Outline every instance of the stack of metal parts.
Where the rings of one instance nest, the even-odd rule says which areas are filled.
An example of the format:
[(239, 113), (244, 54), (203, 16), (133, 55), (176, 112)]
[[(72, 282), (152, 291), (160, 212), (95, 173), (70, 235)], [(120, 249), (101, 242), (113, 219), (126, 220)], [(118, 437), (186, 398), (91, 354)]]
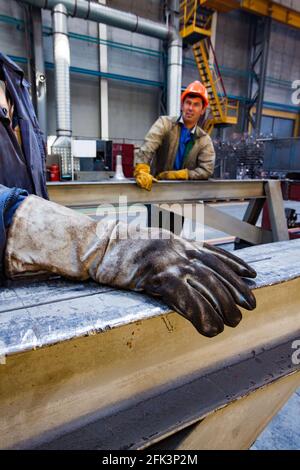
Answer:
[(215, 177), (219, 177), (223, 179), (254, 179), (261, 178), (263, 174), (264, 143), (251, 136), (250, 137), (242, 135), (237, 138), (225, 141), (221, 140), (215, 140), (214, 143), (216, 154), (216, 162)]

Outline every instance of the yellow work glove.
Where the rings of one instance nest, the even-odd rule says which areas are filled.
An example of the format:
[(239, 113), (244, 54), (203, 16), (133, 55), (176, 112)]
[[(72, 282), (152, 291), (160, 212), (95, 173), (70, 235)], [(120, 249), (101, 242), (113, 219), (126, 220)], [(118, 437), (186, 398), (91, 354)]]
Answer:
[(134, 177), (136, 178), (136, 182), (138, 186), (149, 191), (152, 189), (152, 185), (153, 181), (157, 182), (157, 178), (156, 180), (150, 173), (150, 167), (148, 164), (140, 163), (135, 166), (134, 173)]
[(188, 180), (189, 178), (188, 169), (181, 169), (183, 170), (171, 171), (166, 171), (159, 173), (160, 174), (156, 177), (160, 180)]

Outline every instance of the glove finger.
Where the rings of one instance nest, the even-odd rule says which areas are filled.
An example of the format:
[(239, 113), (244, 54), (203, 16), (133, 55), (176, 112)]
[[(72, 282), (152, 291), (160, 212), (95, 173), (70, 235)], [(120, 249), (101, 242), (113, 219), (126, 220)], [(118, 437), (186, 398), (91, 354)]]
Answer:
[(189, 256), (193, 257), (193, 258), (198, 260), (212, 271), (228, 289), (233, 297), (236, 303), (237, 304), (248, 310), (253, 310), (256, 306), (256, 301), (254, 295), (251, 291), (248, 285), (233, 271), (226, 264), (213, 254), (203, 252), (193, 251), (194, 252), (189, 252)]
[(190, 242), (194, 245), (201, 251), (205, 251), (205, 252), (214, 254), (216, 256), (222, 261), (226, 264), (237, 274), (242, 277), (255, 278), (257, 274), (255, 270), (247, 263), (243, 260), (229, 252), (217, 247), (210, 245), (206, 243), (201, 244), (196, 242)]
[(147, 178), (147, 175), (145, 178), (145, 175), (139, 175), (136, 177), (136, 181), (137, 185), (143, 189), (150, 191), (152, 187), (152, 181)]
[(166, 304), (191, 322), (200, 334), (208, 337), (212, 337), (222, 332), (224, 328), (223, 320), (217, 312), (201, 293), (190, 285), (183, 279), (184, 275), (179, 278), (170, 273), (165, 276), (158, 276), (157, 280), (152, 283), (145, 288), (146, 292), (151, 295), (159, 295)]
[(242, 315), (239, 309), (236, 305), (232, 296), (228, 289), (224, 285), (210, 270), (204, 267), (200, 266), (196, 262), (192, 269), (193, 273), (191, 277), (187, 279), (187, 282), (200, 292), (213, 307), (222, 317), (226, 325), (232, 327), (236, 327), (242, 319)]

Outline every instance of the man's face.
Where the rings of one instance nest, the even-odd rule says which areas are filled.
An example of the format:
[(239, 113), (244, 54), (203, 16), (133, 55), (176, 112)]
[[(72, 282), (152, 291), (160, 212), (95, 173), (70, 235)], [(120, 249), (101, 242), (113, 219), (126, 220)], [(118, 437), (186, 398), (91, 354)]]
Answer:
[(201, 98), (199, 97), (187, 96), (182, 105), (182, 115), (184, 122), (187, 127), (191, 127), (191, 128), (195, 126), (200, 118), (204, 113), (206, 109), (203, 109), (203, 103)]

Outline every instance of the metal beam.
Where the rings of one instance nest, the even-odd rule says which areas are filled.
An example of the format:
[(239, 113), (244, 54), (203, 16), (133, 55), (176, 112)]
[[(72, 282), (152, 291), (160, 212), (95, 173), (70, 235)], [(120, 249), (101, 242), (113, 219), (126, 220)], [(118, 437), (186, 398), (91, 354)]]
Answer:
[[(258, 276), (253, 285), (258, 306), (254, 312), (243, 311), (243, 319), (236, 329), (226, 328), (222, 334), (212, 339), (200, 336), (190, 323), (159, 302), (137, 293), (111, 289), (92, 283), (77, 283), (53, 279), (47, 282), (19, 281), (8, 288), (0, 287), (0, 345), (7, 365), (0, 367), (1, 392), (0, 397), (1, 418), (0, 423), (1, 448), (25, 448), (34, 447), (107, 449), (145, 447), (170, 435), (252, 394), (299, 370), (292, 356), (299, 357), (293, 345), (300, 333), (299, 299), (300, 277), (300, 240), (258, 246), (240, 251), (240, 256), (258, 270)], [(263, 426), (266, 416), (261, 416), (258, 397), (254, 418)], [(269, 408), (268, 417), (276, 412)], [(222, 442), (222, 431), (217, 439)]]
[[(265, 201), (266, 200), (262, 199), (253, 199), (249, 201), (246, 211), (242, 220), (247, 223), (255, 226), (257, 222), (264, 205)], [(261, 239), (261, 243), (267, 243), (272, 241), (272, 234), (268, 231), (264, 230)], [(235, 249), (239, 249), (248, 246), (244, 241), (249, 242), (249, 240), (243, 240), (238, 237), (235, 241)]]
[(289, 236), (283, 201), (280, 181), (269, 180), (266, 185), (266, 191), (269, 213), (270, 220), (273, 236), (273, 242), (278, 241), (289, 240)]
[[(250, 395), (258, 407), (257, 401), (263, 391), (270, 392), (266, 388), (266, 383), (270, 386), (293, 372), (293, 385), (286, 399), (300, 384), (300, 373), (295, 365), (291, 366), (290, 361), (291, 345), (296, 336), (292, 336), (287, 342), (270, 351), (266, 351), (244, 361), (238, 361), (237, 363), (199, 377), (195, 376), (182, 385), (178, 383), (175, 387), (168, 391), (163, 391), (152, 398), (146, 398), (112, 415), (102, 417), (78, 430), (70, 432), (49, 442), (36, 447), (36, 450), (49, 450), (120, 449), (145, 449), (179, 430), (186, 428), (191, 424), (204, 418), (208, 418), (225, 407), (231, 406)], [(215, 434), (216, 449), (226, 434), (226, 425), (220, 419), (217, 424), (225, 430), (222, 434)], [(257, 427), (263, 429), (266, 423), (256, 412), (255, 416)], [(268, 413), (269, 421), (275, 410), (270, 409)], [(233, 438), (227, 434), (227, 446)], [(108, 434), (107, 429), (118, 430)], [(286, 403), (282, 396), (281, 404)], [(144, 422), (138, 428), (138, 422)], [(236, 448), (240, 448), (236, 440)], [(259, 397), (251, 396), (256, 393)], [(278, 367), (279, 360), (282, 365)], [(186, 449), (186, 445), (181, 448)]]
[(268, 16), (275, 20), (293, 27), (300, 28), (300, 11), (289, 7), (277, 1), (265, 0), (241, 0), (241, 8), (253, 14)]
[[(248, 132), (249, 123), (251, 123), (252, 128), (256, 135), (260, 134), (264, 97), (269, 46), (271, 26), (271, 18), (267, 17), (260, 17), (252, 16), (251, 21), (249, 35), (249, 76), (246, 109), (246, 113), (244, 121), (244, 130)], [(255, 108), (255, 115), (254, 112), (254, 106)]]
[[(205, 418), (190, 426), (168, 437), (158, 444), (151, 447), (146, 450), (164, 449), (165, 450), (222, 450), (245, 450), (249, 449), (258, 436), (259, 436), (266, 426), (288, 400), (290, 397), (300, 385), (300, 371), (278, 380), (275, 382), (259, 389), (231, 403), (209, 415)], [(140, 449), (145, 449), (142, 445)]]
[(71, 207), (90, 206), (94, 207), (100, 204), (104, 204), (108, 203), (115, 204), (119, 203), (120, 197), (126, 196), (127, 202), (131, 204), (138, 203), (177, 202), (206, 200), (236, 200), (258, 198), (266, 198), (264, 186), (267, 180), (220, 180), (169, 182), (160, 182), (153, 185), (151, 192), (145, 191), (137, 187), (135, 181), (129, 181), (122, 182), (87, 182), (83, 183), (79, 182), (51, 182), (47, 184), (50, 199), (55, 202)]
[(264, 200), (262, 199), (257, 199), (253, 200), (250, 200), (243, 218), (243, 221), (247, 222), (250, 224), (255, 225), (258, 219), (264, 204)]
[(157, 214), (153, 214), (152, 221), (152, 225), (158, 226), (170, 230), (171, 225), (170, 214), (175, 213), (174, 221), (171, 222), (174, 227), (174, 233), (179, 236), (182, 229), (182, 220), (183, 216), (186, 218), (213, 228), (220, 231), (242, 239), (254, 245), (265, 243), (269, 243), (273, 241), (272, 231), (263, 230), (259, 227), (242, 221), (237, 218), (215, 208), (208, 204), (203, 204), (203, 212), (199, 215), (196, 210), (197, 204), (185, 204), (184, 208), (179, 204), (173, 204), (170, 211), (165, 209), (164, 204), (155, 206), (156, 212), (160, 212), (162, 215), (160, 219)]
[[(243, 221), (228, 214), (217, 210), (206, 204), (204, 212), (204, 224), (253, 244), (257, 244), (288, 240), (289, 238), (281, 190), (279, 182), (260, 180), (207, 180), (209, 181), (165, 182), (159, 182), (154, 184), (151, 192), (144, 191), (137, 187), (134, 181), (90, 183), (71, 182), (61, 183), (48, 183), (48, 190), (50, 199), (55, 202), (70, 207), (97, 207), (102, 204), (117, 204), (121, 205), (132, 204), (159, 205), (166, 202), (170, 207), (159, 208), (160, 212), (165, 215), (165, 219), (160, 222), (158, 217), (151, 217), (156, 221), (155, 226), (159, 225), (173, 231), (171, 227), (176, 226), (176, 233), (179, 235), (182, 224), (182, 215), (195, 221), (195, 212), (192, 208), (189, 215), (189, 205), (193, 207), (204, 201), (227, 200), (253, 200), (248, 208)], [(263, 230), (255, 225), (262, 207), (267, 198), (269, 204), (272, 226), (272, 231)], [(152, 206), (152, 216), (157, 215), (157, 210)], [(166, 211), (175, 214), (172, 218), (172, 222)], [(179, 211), (173, 206), (174, 203), (178, 203)]]
[(240, 220), (232, 216), (205, 204), (204, 214), (204, 218), (205, 224), (216, 229), (229, 234), (230, 235), (237, 236), (242, 239), (255, 245), (257, 244), (266, 243), (273, 241), (271, 232), (260, 228)]

